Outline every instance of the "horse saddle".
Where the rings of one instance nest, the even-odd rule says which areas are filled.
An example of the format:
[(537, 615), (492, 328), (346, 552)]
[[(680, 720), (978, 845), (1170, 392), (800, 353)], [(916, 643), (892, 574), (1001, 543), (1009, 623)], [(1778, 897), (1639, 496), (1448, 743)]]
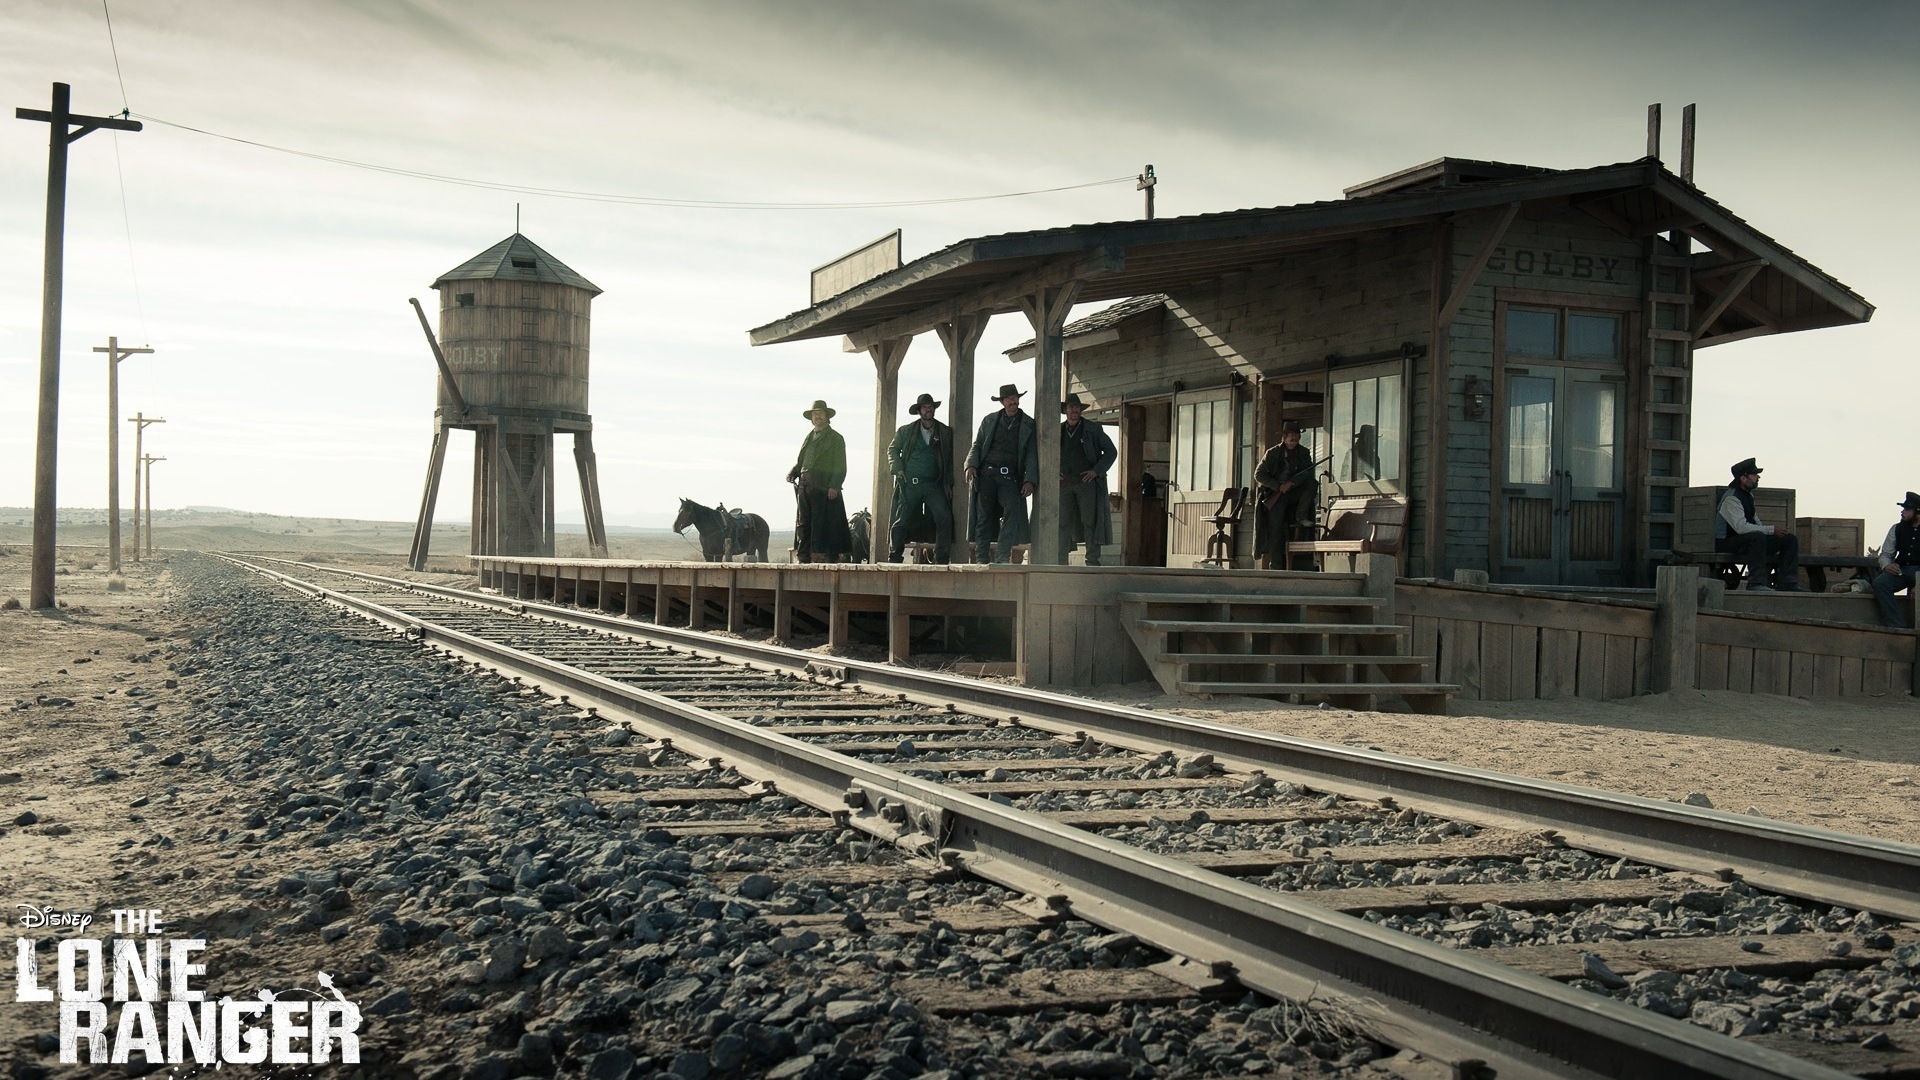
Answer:
[(723, 518), (725, 542), (735, 551), (745, 550), (749, 545), (752, 531), (748, 513), (738, 509), (729, 509)]

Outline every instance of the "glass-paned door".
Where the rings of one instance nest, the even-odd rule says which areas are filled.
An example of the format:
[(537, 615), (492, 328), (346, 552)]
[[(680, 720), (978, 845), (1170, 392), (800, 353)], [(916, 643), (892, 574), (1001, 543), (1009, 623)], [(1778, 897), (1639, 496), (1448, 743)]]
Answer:
[(1624, 377), (1619, 373), (1568, 367), (1508, 368), (1505, 383), (1505, 445), (1502, 548), (1503, 580), (1525, 583), (1591, 585), (1618, 583), (1623, 568), (1624, 486), (1623, 467)]
[(1213, 534), (1213, 526), (1205, 520), (1217, 510), (1227, 490), (1244, 484), (1239, 478), (1251, 472), (1245, 461), (1248, 451), (1237, 420), (1250, 422), (1250, 409), (1237, 407), (1232, 389), (1181, 395), (1172, 410), (1172, 479), (1166, 496), (1169, 520), (1167, 566), (1193, 566), (1206, 555), (1206, 542)]

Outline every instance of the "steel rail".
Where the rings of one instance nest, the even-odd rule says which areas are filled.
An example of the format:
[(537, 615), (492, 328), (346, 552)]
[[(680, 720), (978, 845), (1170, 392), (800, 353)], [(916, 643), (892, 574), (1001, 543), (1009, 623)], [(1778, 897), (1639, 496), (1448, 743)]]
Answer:
[(1035, 727), (1088, 734), (1106, 743), (1158, 752), (1170, 746), (1211, 755), (1222, 764), (1357, 798), (1400, 798), (1433, 812), (1520, 831), (1551, 830), (1571, 846), (1654, 865), (1740, 878), (1768, 891), (1913, 921), (1920, 920), (1920, 846), (1814, 827), (1259, 731), (1026, 688), (810, 653), (645, 623), (582, 609), (504, 598), (355, 571), (337, 571), (392, 586), (649, 640), (794, 673), (830, 671), (846, 684), (936, 705), (951, 703), (984, 715), (1015, 717)]
[(772, 778), (781, 792), (843, 815), (847, 824), (907, 848), (936, 851), (949, 862), (1006, 887), (1047, 898), (1059, 909), (1194, 960), (1266, 994), (1298, 1001), (1337, 996), (1374, 1037), (1453, 1064), (1460, 1075), (1554, 1078), (1592, 1077), (1840, 1080), (1845, 1074), (1387, 929), (1022, 811), (830, 751), (645, 690), (433, 623), (360, 597), (315, 586), (274, 570), (240, 563), (299, 591), (403, 631), (411, 638), (582, 702), (701, 756), (721, 756), (745, 775)]

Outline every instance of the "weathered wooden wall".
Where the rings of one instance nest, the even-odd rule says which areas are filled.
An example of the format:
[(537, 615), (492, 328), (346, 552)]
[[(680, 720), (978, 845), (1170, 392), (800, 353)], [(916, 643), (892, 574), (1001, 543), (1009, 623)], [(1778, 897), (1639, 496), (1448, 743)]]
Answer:
[[(570, 285), (502, 279), (450, 280), (441, 291), (439, 338), (443, 352), (468, 405), (478, 410), (493, 407), (585, 415), (590, 411), (588, 401), (591, 292)], [(438, 403), (450, 419), (453, 413), (452, 400), (441, 385)], [(460, 305), (458, 296), (471, 293), (474, 304)]]
[[(1568, 698), (1615, 699), (1654, 691), (1653, 657), (1657, 646), (1656, 605), (1651, 601), (1556, 596), (1513, 590), (1403, 581), (1396, 586), (1396, 618), (1412, 632), (1411, 654), (1436, 658), (1435, 679), (1461, 686), (1458, 699), (1495, 701)], [(1912, 684), (1916, 640), (1911, 634), (1867, 625), (1854, 626), (1704, 608), (1698, 612), (1693, 676), (1699, 689), (1828, 698), (1907, 693)], [(1857, 605), (1835, 596), (1833, 606), (1848, 606), (1848, 616), (1865, 613), (1865, 598)]]
[[(1468, 419), (1461, 388), (1470, 376), (1489, 388), (1497, 386), (1495, 313), (1503, 290), (1560, 294), (1564, 304), (1577, 307), (1580, 297), (1638, 301), (1646, 289), (1642, 242), (1618, 234), (1577, 210), (1529, 207), (1512, 221), (1449, 327), (1445, 402), (1445, 480), (1443, 550), (1435, 564), (1422, 570), (1439, 577), (1461, 568), (1498, 570), (1489, 524), (1501, 518), (1491, 502), (1496, 470), (1505, 470), (1493, 443), (1501, 401), (1491, 400), (1483, 417)], [(1452, 280), (1460, 280), (1485, 245), (1500, 214), (1493, 212), (1456, 219), (1451, 232)], [(1634, 365), (1638, 342), (1629, 333), (1623, 340), (1628, 370)], [(1636, 501), (1629, 476), (1628, 512), (1631, 523)], [(1416, 456), (1424, 458), (1429, 444), (1424, 439), (1414, 442)], [(1622, 402), (1630, 417), (1637, 414), (1638, 401)], [(1415, 389), (1416, 399), (1431, 395), (1425, 382)], [(1414, 470), (1425, 477), (1425, 461)], [(1623, 531), (1630, 543), (1635, 529)]]

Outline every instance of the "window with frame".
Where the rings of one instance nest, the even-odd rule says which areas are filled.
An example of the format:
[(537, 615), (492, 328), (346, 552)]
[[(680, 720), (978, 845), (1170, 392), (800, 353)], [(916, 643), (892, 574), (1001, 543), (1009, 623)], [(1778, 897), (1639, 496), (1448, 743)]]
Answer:
[(1377, 370), (1360, 376), (1335, 372), (1330, 381), (1328, 432), (1332, 452), (1331, 474), (1334, 482), (1393, 481), (1400, 478), (1403, 380), (1401, 372)]
[(1509, 360), (1538, 360), (1580, 363), (1618, 364), (1623, 362), (1624, 316), (1618, 313), (1567, 308), (1511, 305), (1506, 308), (1504, 355)]
[(1238, 474), (1244, 477), (1252, 475), (1251, 445), (1239, 445), (1238, 430), (1250, 429), (1251, 422), (1251, 401), (1239, 402), (1240, 426), (1236, 430), (1234, 397), (1228, 395), (1206, 400), (1181, 402), (1175, 409), (1173, 434), (1175, 459), (1173, 482), (1182, 491), (1222, 490), (1235, 485), (1236, 457), (1240, 458)]

